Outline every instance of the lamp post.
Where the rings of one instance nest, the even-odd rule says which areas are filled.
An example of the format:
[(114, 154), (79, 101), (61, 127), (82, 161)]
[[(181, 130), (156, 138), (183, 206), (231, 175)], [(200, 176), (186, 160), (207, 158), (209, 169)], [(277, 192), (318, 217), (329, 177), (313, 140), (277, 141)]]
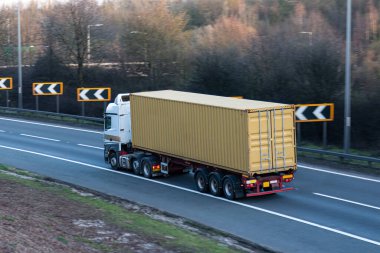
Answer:
[[(87, 60), (88, 64), (90, 63), (91, 59), (91, 37), (90, 33), (91, 31), (91, 27), (100, 27), (104, 25), (102, 24), (94, 24), (92, 25), (87, 25)], [(85, 116), (85, 105), (83, 101), (82, 104), (82, 116)]]
[(17, 25), (18, 37), (18, 108), (22, 109), (23, 108), (22, 93), (22, 57), (21, 38), (21, 33), (20, 14), (20, 0), (18, 3), (17, 13), (18, 27)]
[[(301, 124), (303, 123), (299, 122), (296, 124), (297, 130), (297, 140), (300, 144), (301, 142)], [(310, 50), (312, 45), (313, 41), (312, 43), (312, 38), (313, 32), (304, 31), (300, 31), (302, 32), (299, 32), (299, 34), (308, 34), (309, 42), (309, 48)]]
[(309, 46), (312, 46), (312, 38), (313, 32), (309, 32), (303, 31), (298, 33), (303, 34), (308, 34), (309, 36)]
[(351, 61), (351, 27), (352, 5), (352, 0), (347, 0), (347, 4), (346, 25), (346, 52), (345, 75), (345, 90), (344, 123), (344, 152), (348, 154), (350, 147), (350, 141), (351, 121), (351, 86), (350, 88), (351, 82), (351, 67), (350, 69)]
[(95, 24), (93, 25), (88, 25), (87, 28), (87, 57), (88, 63), (90, 63), (91, 57), (91, 38), (90, 33), (91, 27), (99, 27), (104, 25), (102, 24)]

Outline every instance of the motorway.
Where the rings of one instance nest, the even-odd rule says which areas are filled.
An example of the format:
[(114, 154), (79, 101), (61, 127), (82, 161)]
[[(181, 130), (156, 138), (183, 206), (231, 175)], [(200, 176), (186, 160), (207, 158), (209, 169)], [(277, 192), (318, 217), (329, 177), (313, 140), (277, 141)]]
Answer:
[(150, 180), (127, 173), (110, 170), (103, 160), (102, 132), (23, 120), (0, 117), (0, 163), (24, 169), (47, 176), (157, 208), (227, 232), (274, 250), (282, 252), (337, 252), (352, 253), (380, 252), (380, 178), (371, 175), (347, 173), (331, 168), (300, 164), (295, 180), (290, 184), (298, 190), (278, 194), (232, 201), (196, 192), (191, 173)]

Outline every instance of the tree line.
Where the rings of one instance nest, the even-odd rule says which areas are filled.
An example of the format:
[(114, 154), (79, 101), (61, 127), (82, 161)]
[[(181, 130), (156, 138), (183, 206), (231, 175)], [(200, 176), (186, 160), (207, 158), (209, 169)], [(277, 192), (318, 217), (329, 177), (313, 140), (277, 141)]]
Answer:
[[(22, 44), (24, 71), (23, 82), (26, 92), (34, 81), (64, 81), (66, 90), (61, 101), (62, 112), (78, 114), (80, 106), (75, 100), (76, 87), (111, 87), (114, 95), (120, 92), (130, 92), (163, 89), (175, 89), (227, 96), (243, 96), (250, 99), (296, 104), (332, 102), (336, 105), (335, 121), (328, 125), (329, 144), (341, 145), (343, 132), (345, 28), (346, 0), (264, 0), (194, 0), (190, 1), (148, 0), (106, 0), (99, 4), (97, 0), (39, 1), (33, 0), (21, 9)], [(380, 0), (353, 0), (352, 65), (352, 145), (357, 148), (376, 150), (380, 154), (380, 96), (379, 80), (380, 70), (380, 57), (379, 18)], [(2, 5), (0, 9), (0, 69), (1, 75), (17, 77), (17, 7)], [(322, 128), (319, 123), (301, 125), (305, 140), (320, 142)], [(85, 111), (91, 116), (102, 116), (102, 104), (93, 103)], [(54, 110), (55, 98), (44, 98), (40, 100), (40, 109)], [(30, 95), (24, 95), (24, 107), (33, 108), (35, 98)], [(17, 106), (17, 92), (11, 91), (11, 104)], [(5, 100), (5, 93), (0, 92), (0, 103)]]

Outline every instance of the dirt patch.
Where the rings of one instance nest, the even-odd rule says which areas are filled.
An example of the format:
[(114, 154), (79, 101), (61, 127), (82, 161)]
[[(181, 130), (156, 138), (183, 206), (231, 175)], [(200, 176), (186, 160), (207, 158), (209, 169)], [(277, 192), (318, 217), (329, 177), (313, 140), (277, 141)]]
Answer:
[[(10, 181), (8, 177), (0, 177), (0, 252), (4, 253), (23, 252), (32, 253), (36, 252), (68, 253), (73, 252), (77, 253), (108, 252), (196, 252), (188, 247), (183, 249), (171, 243), (179, 239), (173, 234), (163, 235), (159, 238), (153, 238), (138, 229), (132, 230), (111, 221), (102, 208), (97, 208), (60, 194), (59, 191), (51, 190), (57, 183), (38, 180), (38, 187), (18, 182), (22, 180), (36, 182), (34, 177), (25, 177)], [(219, 252), (270, 252), (270, 251), (253, 244), (203, 226), (193, 223), (182, 218), (169, 215), (151, 208), (95, 192), (89, 192), (84, 189), (70, 187), (69, 193), (84, 198), (101, 199), (112, 205), (124, 208), (125, 212), (144, 214), (146, 218), (172, 225), (193, 234), (201, 235), (213, 241), (215, 245), (225, 250)], [(131, 225), (134, 220), (130, 220)]]

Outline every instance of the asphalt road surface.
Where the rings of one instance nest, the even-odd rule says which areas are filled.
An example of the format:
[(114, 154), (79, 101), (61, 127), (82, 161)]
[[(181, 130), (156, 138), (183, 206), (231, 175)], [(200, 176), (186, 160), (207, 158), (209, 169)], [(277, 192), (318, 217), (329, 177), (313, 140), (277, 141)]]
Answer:
[(159, 178), (151, 180), (128, 173), (111, 170), (104, 162), (102, 132), (10, 118), (0, 117), (0, 163), (10, 165), (64, 181), (154, 207), (230, 233), (274, 250), (284, 252), (336, 252), (353, 253), (380, 252), (380, 178), (368, 175), (347, 173), (329, 168), (303, 164), (299, 164), (295, 180), (290, 184), (298, 190), (273, 195), (250, 198), (237, 201), (231, 201), (196, 192), (191, 173), (164, 178)]

